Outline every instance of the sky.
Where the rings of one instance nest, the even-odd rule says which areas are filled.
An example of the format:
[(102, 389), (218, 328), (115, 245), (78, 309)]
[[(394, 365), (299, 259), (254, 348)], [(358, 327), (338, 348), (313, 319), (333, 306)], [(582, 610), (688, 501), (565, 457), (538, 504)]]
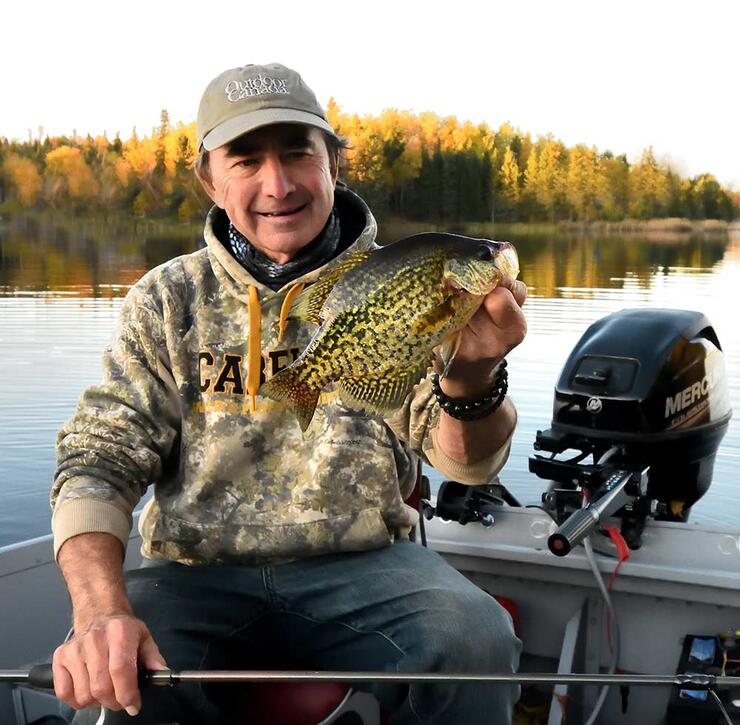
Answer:
[(451, 0), (293, 1), (253, 3), (214, 0), (198, 3), (164, 0), (6, 1), (0, 28), (0, 136), (25, 139), (42, 125), (46, 134), (99, 133), (130, 135), (133, 126), (144, 135), (159, 123), (160, 109), (167, 108), (173, 121), (194, 121), (200, 96), (208, 82), (225, 69), (252, 63), (282, 63), (298, 70), (324, 104), (333, 96), (344, 112), (375, 114), (390, 107), (419, 112), (427, 110), (497, 127), (505, 121), (534, 136), (551, 133), (569, 145), (581, 143), (637, 159), (647, 145), (684, 176), (710, 172), (723, 183), (740, 191), (740, 144), (738, 137), (740, 101), (739, 0), (619, 0), (540, 2), (533, 0)]

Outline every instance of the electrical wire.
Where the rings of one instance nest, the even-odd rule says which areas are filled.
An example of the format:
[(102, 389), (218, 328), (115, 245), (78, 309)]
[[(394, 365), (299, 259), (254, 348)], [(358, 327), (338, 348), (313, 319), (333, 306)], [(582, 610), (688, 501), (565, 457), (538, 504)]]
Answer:
[[(619, 656), (620, 644), (619, 626), (616, 612), (612, 604), (609, 592), (605, 584), (597, 563), (590, 537), (584, 539), (583, 544), (587, 559), (601, 594), (609, 616), (607, 620), (610, 624), (609, 634), (614, 644), (609, 669), (609, 674), (614, 674), (617, 668)], [(588, 719), (584, 725), (594, 725), (602, 709), (611, 687), (606, 685), (602, 687), (593, 709)], [(726, 724), (734, 725), (724, 705), (714, 689), (709, 687), (708, 691), (719, 709)], [(599, 460), (599, 464), (603, 463), (617, 453), (620, 448), (614, 447), (606, 452)], [(725, 652), (725, 658), (723, 662), (722, 672), (724, 676), (727, 660)], [(581, 505), (585, 508), (588, 502), (585, 496)], [(538, 506), (532, 506), (532, 508), (543, 508)]]
[(720, 710), (722, 714), (723, 718), (728, 725), (733, 725), (732, 720), (729, 715), (721, 700), (715, 691), (715, 690), (710, 688), (708, 691), (711, 696), (713, 697), (715, 702)]
[[(599, 588), (606, 607), (609, 613), (612, 631), (613, 651), (608, 673), (613, 675), (617, 668), (620, 646), (619, 624), (611, 599), (598, 566), (591, 543), (590, 538), (586, 538), (583, 543), (586, 556)], [(610, 688), (604, 685), (601, 690), (590, 716), (584, 725), (593, 725), (601, 710)]]
[[(590, 538), (588, 536), (583, 542), (585, 552), (589, 564), (609, 615), (608, 620), (611, 626), (610, 638), (613, 643), (612, 655), (608, 674), (614, 674), (617, 668), (619, 656), (620, 644), (619, 626), (617, 616), (612, 604), (609, 592), (605, 584), (596, 560)], [(601, 711), (609, 691), (609, 686), (603, 686), (600, 692), (592, 712), (584, 725), (593, 725)], [(619, 447), (613, 447), (604, 453), (597, 462), (601, 464), (618, 452)], [(586, 508), (587, 500), (585, 496), (581, 505)]]

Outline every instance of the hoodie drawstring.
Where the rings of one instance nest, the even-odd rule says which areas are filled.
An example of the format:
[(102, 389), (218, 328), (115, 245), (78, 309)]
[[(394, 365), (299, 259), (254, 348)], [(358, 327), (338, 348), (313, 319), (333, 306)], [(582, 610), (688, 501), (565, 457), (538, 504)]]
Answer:
[(287, 292), (282, 304), (279, 317), (278, 342), (282, 340), (287, 324), (287, 318), (294, 301), (297, 296), (304, 289), (305, 285), (303, 282), (294, 284)]
[[(256, 409), (256, 398), (260, 386), (261, 368), (261, 307), (258, 292), (255, 285), (250, 285), (248, 303), (248, 336), (246, 389), (250, 399), (250, 412), (254, 413)], [(281, 307), (278, 325), (278, 342), (282, 340), (287, 325), (289, 312), (296, 298), (305, 287), (305, 283), (296, 283), (287, 291)]]
[(259, 298), (256, 286), (249, 285), (248, 324), (247, 377), (246, 386), (250, 399), (250, 410), (253, 414), (256, 409), (256, 400), (257, 392), (260, 386), (261, 364), (261, 310)]

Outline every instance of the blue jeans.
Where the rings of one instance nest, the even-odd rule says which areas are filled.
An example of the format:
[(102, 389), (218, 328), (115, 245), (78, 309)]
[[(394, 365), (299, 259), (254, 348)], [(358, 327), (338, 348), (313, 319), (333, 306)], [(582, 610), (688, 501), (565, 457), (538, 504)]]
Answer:
[[(254, 567), (226, 566), (187, 566), (171, 563), (141, 569), (128, 573), (127, 588), (137, 615), (146, 622), (171, 669), (303, 669), (408, 672), (478, 671), (511, 672), (517, 667), (521, 645), (514, 634), (509, 614), (489, 595), (476, 587), (433, 551), (405, 540), (375, 551), (322, 556), (276, 566)], [(425, 723), (429, 725), (508, 725), (520, 688), (502, 684), (368, 684), (362, 688), (373, 693), (392, 715), (394, 725)], [(249, 723), (249, 686), (183, 684), (172, 687), (144, 687), (142, 712), (136, 719), (119, 712), (105, 723)]]

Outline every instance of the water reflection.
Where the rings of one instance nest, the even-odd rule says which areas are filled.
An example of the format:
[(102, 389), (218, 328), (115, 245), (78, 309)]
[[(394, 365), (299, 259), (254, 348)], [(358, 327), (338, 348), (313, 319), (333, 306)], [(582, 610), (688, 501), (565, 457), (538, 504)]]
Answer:
[(0, 230), (0, 287), (6, 292), (68, 291), (95, 297), (124, 296), (127, 288), (148, 270), (173, 257), (196, 250), (201, 244), (201, 226), (168, 223), (73, 220), (62, 221), (51, 218), (15, 218)]
[[(137, 223), (66, 221), (48, 218), (15, 220), (0, 226), (0, 344), (6, 353), (0, 360), (0, 496), (0, 546), (42, 534), (49, 531), (48, 493), (54, 468), (54, 440), (57, 429), (71, 414), (83, 388), (99, 380), (101, 351), (111, 337), (121, 300), (129, 286), (147, 270), (172, 257), (198, 249), (201, 237), (200, 226)], [(536, 430), (549, 426), (554, 386), (563, 363), (580, 336), (592, 322), (616, 310), (641, 305), (702, 310), (714, 325), (725, 352), (732, 406), (740, 409), (740, 329), (735, 320), (740, 304), (740, 233), (715, 237), (674, 237), (658, 240), (639, 237), (548, 236), (476, 229), (470, 233), (514, 240), (520, 253), (522, 276), (531, 290), (525, 310), (530, 331), (525, 342), (510, 355), (511, 393), (519, 411), (518, 427), (503, 480), (522, 502), (536, 502), (544, 486), (527, 471)], [(733, 420), (718, 453), (712, 488), (693, 510), (692, 521), (728, 525), (740, 532), (740, 489), (734, 484), (740, 451), (740, 426)], [(381, 239), (396, 239), (409, 233), (409, 229), (381, 228)]]
[(656, 244), (645, 239), (603, 238), (555, 238), (524, 238), (516, 242), (522, 268), (521, 277), (532, 287), (532, 292), (545, 297), (567, 296), (567, 289), (592, 290), (620, 288), (628, 277), (641, 288), (649, 287), (656, 272), (669, 275), (671, 269), (689, 267), (699, 269), (709, 269), (722, 259), (727, 243), (727, 238), (709, 240), (689, 238)]
[[(0, 232), (0, 285), (6, 292), (67, 290), (96, 297), (119, 296), (149, 269), (175, 256), (193, 251), (202, 245), (200, 225), (170, 223), (66, 220), (27, 218), (12, 219)], [(538, 235), (522, 233), (505, 234), (506, 229), (481, 229), (479, 225), (471, 233), (513, 239), (520, 255), (521, 275), (533, 293), (546, 297), (568, 296), (568, 290), (620, 288), (627, 277), (640, 287), (647, 288), (656, 273), (668, 275), (672, 269), (709, 269), (722, 259), (728, 244), (728, 235), (724, 233), (712, 236), (673, 235), (658, 242), (645, 236), (615, 237), (570, 234)], [(404, 228), (387, 225), (380, 229), (381, 240), (393, 240), (404, 234)]]

